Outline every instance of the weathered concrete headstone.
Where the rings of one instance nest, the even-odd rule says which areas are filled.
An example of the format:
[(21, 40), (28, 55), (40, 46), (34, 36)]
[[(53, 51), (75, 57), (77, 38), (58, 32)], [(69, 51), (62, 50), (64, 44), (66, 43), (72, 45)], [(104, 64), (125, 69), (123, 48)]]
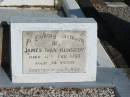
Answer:
[(42, 18), (37, 20), (31, 19), (32, 20), (26, 19), (15, 19), (15, 21), (12, 21), (11, 26), (11, 49), (12, 59), (11, 63), (12, 67), (12, 81), (18, 83), (31, 83), (62, 82), (76, 82), (91, 81), (95, 81), (96, 79), (96, 69), (97, 55), (96, 51), (97, 47), (96, 48), (97, 36), (97, 26), (96, 22), (92, 19), (74, 19), (70, 18), (52, 19), (50, 18), (46, 19), (42, 19)]

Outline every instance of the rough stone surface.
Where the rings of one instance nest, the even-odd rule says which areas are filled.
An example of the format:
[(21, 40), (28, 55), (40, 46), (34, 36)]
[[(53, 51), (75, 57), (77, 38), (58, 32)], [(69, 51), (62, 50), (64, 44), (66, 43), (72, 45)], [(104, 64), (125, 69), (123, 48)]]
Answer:
[(2, 89), (1, 87), (0, 92), (0, 97), (2, 96), (5, 97), (116, 97), (115, 93), (113, 88), (86, 88), (82, 89), (76, 88), (66, 88), (60, 89), (50, 88), (52, 87), (48, 88), (24, 88), (20, 87), (22, 88), (4, 88)]
[(129, 21), (130, 23), (130, 7), (120, 7), (116, 8), (110, 7), (103, 7), (105, 8), (101, 9), (102, 12), (111, 13), (111, 14), (120, 18), (126, 21)]
[[(130, 22), (130, 7), (128, 6), (124, 6), (123, 8), (123, 5), (119, 7), (118, 4), (117, 6), (118, 7), (112, 7), (106, 5), (105, 2), (100, 1), (100, 2), (96, 4), (94, 2), (93, 5), (96, 9), (97, 10), (100, 12), (105, 13), (109, 13), (115, 16), (117, 16), (117, 17), (122, 19), (123, 20)], [(113, 1), (113, 6), (115, 4), (115, 6), (117, 5), (116, 4), (118, 3), (115, 3)], [(111, 2), (111, 4), (112, 4), (112, 3)], [(122, 4), (123, 4), (123, 3), (122, 2)]]

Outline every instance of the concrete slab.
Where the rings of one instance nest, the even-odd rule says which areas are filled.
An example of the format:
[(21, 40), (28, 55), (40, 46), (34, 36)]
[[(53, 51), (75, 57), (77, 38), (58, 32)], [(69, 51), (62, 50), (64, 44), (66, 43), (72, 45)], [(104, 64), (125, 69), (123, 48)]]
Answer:
[(63, 12), (59, 10), (60, 11), (58, 11), (54, 9), (48, 9), (34, 8), (10, 8), (6, 7), (8, 8), (4, 7), (0, 7), (0, 21), (3, 21), (10, 22), (10, 19), (13, 17), (45, 17), (43, 18), (48, 17), (52, 17), (59, 18), (64, 17), (64, 16)]
[(22, 87), (45, 87), (49, 88), (47, 87), (62, 88), (95, 88), (106, 87), (110, 87), (115, 88), (118, 93), (120, 96), (121, 97), (130, 97), (130, 91), (129, 93), (130, 87), (130, 79), (129, 79), (127, 74), (126, 71), (128, 70), (124, 69), (108, 68), (98, 68), (97, 73), (97, 80), (96, 82), (92, 82), (72, 83), (45, 83), (47, 84), (43, 83), (37, 84), (31, 83), (26, 84), (22, 83), (20, 84), (16, 84), (12, 83), (8, 76), (7, 75), (1, 67), (0, 68), (0, 88), (5, 88)]

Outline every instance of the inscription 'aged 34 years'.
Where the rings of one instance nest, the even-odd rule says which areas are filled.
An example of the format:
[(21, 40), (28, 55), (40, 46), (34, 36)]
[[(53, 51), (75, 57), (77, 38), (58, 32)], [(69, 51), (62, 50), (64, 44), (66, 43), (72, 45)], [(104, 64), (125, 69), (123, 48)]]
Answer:
[(23, 41), (23, 47), (22, 51), (23, 55), (23, 73), (31, 74), (53, 73), (82, 73), (86, 72), (85, 68), (86, 64), (86, 35), (85, 31), (74, 31), (68, 30), (70, 31), (64, 30), (66, 31), (58, 30), (60, 31), (56, 30), (49, 31), (23, 31), (22, 37), (23, 37), (22, 43)]

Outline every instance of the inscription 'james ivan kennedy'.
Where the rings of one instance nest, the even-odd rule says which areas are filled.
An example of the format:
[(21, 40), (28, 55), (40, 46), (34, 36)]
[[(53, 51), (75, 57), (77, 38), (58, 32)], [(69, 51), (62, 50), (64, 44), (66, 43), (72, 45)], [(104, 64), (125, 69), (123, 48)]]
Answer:
[(26, 73), (52, 73), (50, 72), (59, 73), (76, 73), (85, 72), (86, 58), (86, 35), (85, 31), (24, 31), (23, 34), (23, 72)]

